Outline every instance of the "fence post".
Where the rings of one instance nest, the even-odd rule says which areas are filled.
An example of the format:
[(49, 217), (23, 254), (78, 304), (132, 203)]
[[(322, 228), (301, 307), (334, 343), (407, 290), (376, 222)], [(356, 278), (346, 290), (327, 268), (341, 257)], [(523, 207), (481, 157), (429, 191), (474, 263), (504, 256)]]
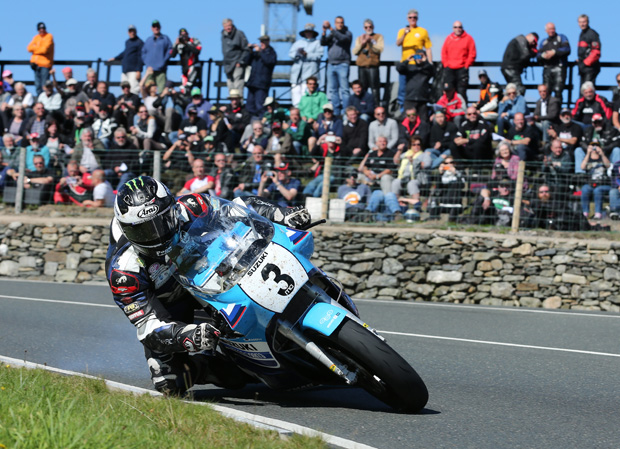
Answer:
[(518, 232), (519, 228), (520, 215), (521, 211), (522, 193), (523, 189), (524, 175), (526, 165), (526, 161), (520, 161), (519, 163), (514, 203), (512, 221), (512, 227), (511, 231), (514, 233)]
[(153, 178), (159, 181), (161, 180), (161, 150), (154, 150), (153, 155)]
[(18, 177), (16, 190), (15, 209), (15, 214), (20, 214), (22, 211), (22, 206), (24, 194), (24, 183), (26, 163), (26, 148), (21, 146), (20, 151), (19, 160)]
[(321, 219), (327, 219), (328, 208), (329, 198), (330, 182), (332, 162), (334, 157), (328, 156), (325, 159), (325, 164), (323, 168), (323, 181), (322, 196), (322, 200)]

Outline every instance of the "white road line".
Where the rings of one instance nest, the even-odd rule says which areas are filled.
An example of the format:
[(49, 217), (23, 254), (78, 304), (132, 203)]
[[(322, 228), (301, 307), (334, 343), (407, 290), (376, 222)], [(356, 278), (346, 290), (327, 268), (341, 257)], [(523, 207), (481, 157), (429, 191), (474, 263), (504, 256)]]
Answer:
[(559, 348), (528, 345), (487, 341), (469, 339), (437, 336), (409, 333), (378, 330), (378, 333), (404, 336), (431, 339), (456, 341), (481, 344), (503, 346), (521, 348), (544, 350), (553, 351), (575, 353), (591, 355), (595, 355), (620, 358), (620, 354), (589, 351), (572, 349)]
[(119, 308), (115, 305), (99, 304), (93, 303), (89, 303), (74, 301), (55, 300), (38, 298), (25, 297), (2, 295), (0, 295), (0, 298), (23, 300), (39, 302), (45, 302), (66, 304), (77, 305), (81, 305), (97, 307), (112, 308)]
[(613, 312), (606, 312), (605, 314), (595, 313), (586, 313), (574, 311), (552, 310), (533, 309), (517, 307), (496, 307), (476, 305), (472, 305), (445, 303), (426, 302), (414, 301), (388, 300), (371, 299), (353, 298), (355, 303), (375, 303), (388, 305), (421, 306), (457, 309), (473, 309), (481, 311), (491, 311), (512, 312), (533, 313), (559, 315), (575, 316), (598, 317), (620, 319), (620, 314)]
[[(191, 401), (184, 401), (184, 402), (195, 405), (211, 407), (223, 415), (239, 422), (247, 423), (255, 427), (264, 428), (278, 432), (285, 435), (292, 433), (310, 436), (317, 436), (321, 438), (331, 446), (346, 449), (376, 449), (374, 447), (332, 435), (317, 431), (313, 429), (288, 422), (245, 412), (215, 404)], [(0, 355), (0, 362), (8, 364), (12, 366), (24, 367), (30, 369), (41, 369), (65, 375), (77, 376), (96, 379), (96, 377), (81, 373), (52, 367), (12, 358), (6, 357)], [(109, 380), (103, 379), (109, 390), (117, 390), (128, 392), (135, 394), (148, 394), (154, 396), (163, 396), (159, 392), (129, 385)]]

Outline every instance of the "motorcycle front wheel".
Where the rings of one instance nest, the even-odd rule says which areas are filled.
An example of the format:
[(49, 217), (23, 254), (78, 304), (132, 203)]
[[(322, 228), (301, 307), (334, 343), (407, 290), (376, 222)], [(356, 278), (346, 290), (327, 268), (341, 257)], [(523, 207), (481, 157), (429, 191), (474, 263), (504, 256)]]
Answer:
[(342, 326), (328, 338), (324, 336), (318, 344), (329, 354), (345, 365), (349, 370), (357, 373), (357, 378), (354, 385), (362, 388), (378, 399), (400, 412), (409, 413), (417, 413), (423, 409), (428, 400), (428, 391), (423, 381), (415, 370), (393, 349), (385, 342), (356, 322), (346, 319)]

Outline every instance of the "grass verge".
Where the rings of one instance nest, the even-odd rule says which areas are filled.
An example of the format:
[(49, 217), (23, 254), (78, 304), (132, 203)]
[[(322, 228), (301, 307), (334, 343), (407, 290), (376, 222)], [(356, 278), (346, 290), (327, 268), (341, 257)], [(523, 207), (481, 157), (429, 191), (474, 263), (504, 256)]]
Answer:
[(311, 449), (328, 447), (321, 439), (296, 435), (282, 440), (277, 432), (260, 430), (224, 417), (210, 408), (197, 406), (174, 399), (163, 399), (146, 395), (138, 396), (108, 391), (103, 381), (77, 377), (68, 377), (45, 371), (11, 367), (3, 364), (0, 368), (0, 449), (27, 448), (99, 448), (141, 448), (148, 447), (171, 448), (270, 448)]

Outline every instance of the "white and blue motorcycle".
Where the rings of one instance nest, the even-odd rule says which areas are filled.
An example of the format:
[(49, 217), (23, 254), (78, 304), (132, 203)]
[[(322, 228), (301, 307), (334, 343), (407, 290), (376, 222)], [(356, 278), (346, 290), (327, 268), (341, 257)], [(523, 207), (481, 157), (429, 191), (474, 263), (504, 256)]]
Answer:
[(177, 267), (177, 278), (207, 310), (217, 311), (215, 324), (222, 333), (217, 349), (250, 376), (272, 388), (289, 389), (312, 385), (347, 385), (360, 387), (398, 411), (414, 413), (423, 409), (428, 399), (427, 388), (418, 374), (379, 334), (360, 319), (357, 308), (338, 282), (329, 278), (309, 261), (314, 249), (313, 238), (311, 232), (292, 229), (275, 224), (253, 212), (232, 202), (221, 201), (220, 208), (207, 216), (198, 218), (168, 255)]

